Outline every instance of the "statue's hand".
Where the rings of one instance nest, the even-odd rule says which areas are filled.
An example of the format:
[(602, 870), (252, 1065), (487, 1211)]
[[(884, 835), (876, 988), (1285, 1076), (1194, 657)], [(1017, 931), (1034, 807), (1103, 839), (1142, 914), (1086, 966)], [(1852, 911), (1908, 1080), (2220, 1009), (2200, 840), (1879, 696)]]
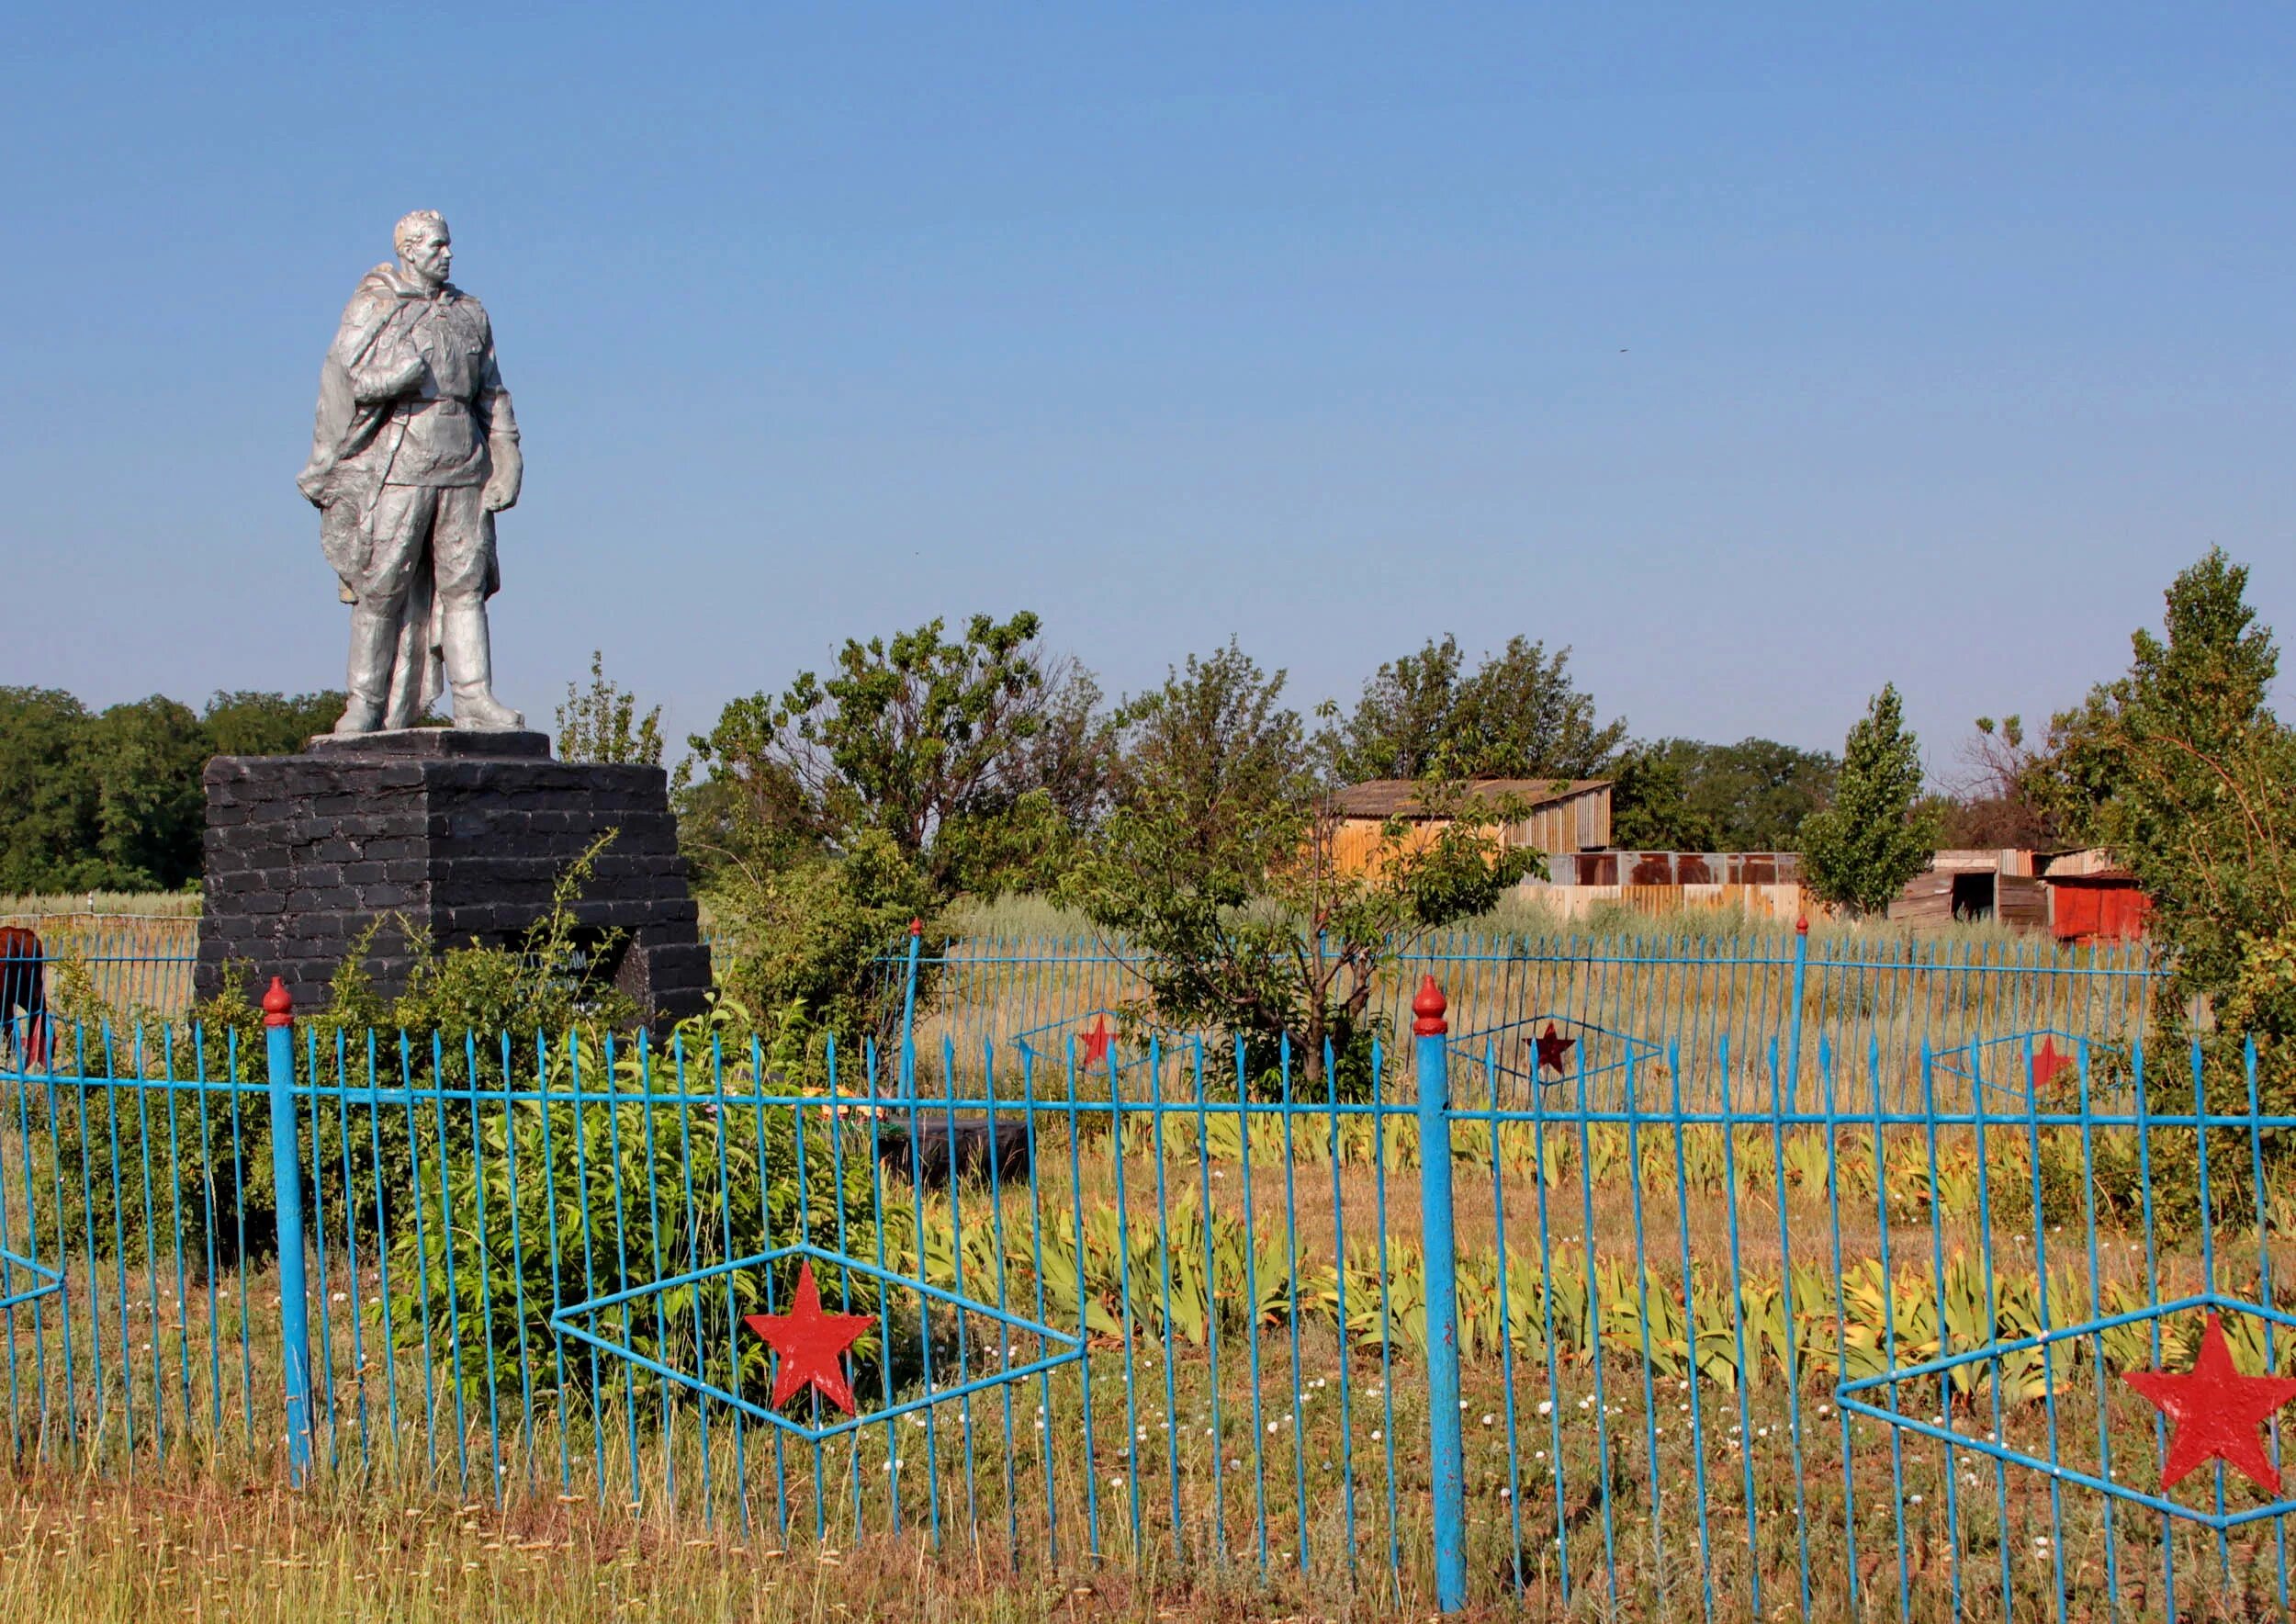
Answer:
[(353, 375), (354, 396), (362, 405), (392, 400), (419, 388), (426, 376), (427, 365), (421, 353), (408, 350), (395, 366), (374, 365), (357, 369)]
[(515, 439), (498, 439), (490, 448), (491, 469), (481, 494), (482, 508), (489, 513), (506, 511), (516, 504), (523, 481), (523, 461)]

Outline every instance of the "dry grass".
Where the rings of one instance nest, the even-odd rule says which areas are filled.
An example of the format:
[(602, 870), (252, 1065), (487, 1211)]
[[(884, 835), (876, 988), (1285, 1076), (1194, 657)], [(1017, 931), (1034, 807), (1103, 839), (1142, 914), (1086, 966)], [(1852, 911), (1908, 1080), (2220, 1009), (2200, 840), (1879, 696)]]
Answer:
[(156, 893), (88, 892), (73, 894), (0, 894), (0, 924), (76, 916), (109, 919), (196, 919), (201, 910), (201, 897), (197, 892)]
[(1374, 1617), (1367, 1608), (1304, 1609), (1280, 1592), (1183, 1584), (1174, 1575), (1112, 1571), (1031, 1579), (929, 1553), (916, 1542), (883, 1539), (855, 1551), (805, 1548), (555, 1501), (510, 1506), (322, 1488), (300, 1494), (278, 1485), (185, 1478), (135, 1489), (60, 1471), (30, 1471), (0, 1484), (0, 1621), (103, 1624), (168, 1618), (286, 1624), (318, 1618), (489, 1624), (497, 1620), (783, 1620), (921, 1619), (962, 1624), (1078, 1619), (1202, 1620)]

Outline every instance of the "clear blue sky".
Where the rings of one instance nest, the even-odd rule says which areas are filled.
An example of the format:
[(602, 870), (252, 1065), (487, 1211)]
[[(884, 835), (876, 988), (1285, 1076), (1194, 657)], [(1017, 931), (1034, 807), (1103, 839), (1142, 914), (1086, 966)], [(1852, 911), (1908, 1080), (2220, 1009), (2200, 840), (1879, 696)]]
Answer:
[(906, 8), (16, 7), (0, 78), (0, 150), (7, 152), (1, 682), (62, 685), (92, 700), (339, 683), (344, 621), (293, 477), (306, 454), (318, 362), (343, 300), (409, 208), (448, 213), (461, 282), (490, 306), (529, 452), (525, 499), (504, 522), (497, 656), (503, 694), (544, 721), (592, 647), (683, 736), (734, 694), (780, 685), (845, 635), (1028, 606), (1120, 692), (1234, 634), (1312, 703), (1446, 629), (1477, 650), (1518, 632), (1575, 647), (1577, 673), (1636, 732), (1834, 745), (1869, 692), (1895, 678), (1939, 768), (1978, 712), (2043, 713), (2118, 669), (2171, 574), (2213, 541), (2255, 566), (2255, 601), (2296, 637), (2296, 12), (2284, 6), (1557, 6)]

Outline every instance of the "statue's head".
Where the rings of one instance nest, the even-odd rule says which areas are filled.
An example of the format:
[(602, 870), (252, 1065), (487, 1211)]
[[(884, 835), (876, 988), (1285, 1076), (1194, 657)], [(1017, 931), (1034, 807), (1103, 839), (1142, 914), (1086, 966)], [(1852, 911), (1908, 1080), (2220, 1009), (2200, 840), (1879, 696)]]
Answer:
[(423, 209), (403, 216), (394, 227), (394, 247), (402, 267), (414, 277), (433, 288), (445, 282), (452, 265), (451, 234), (442, 213)]

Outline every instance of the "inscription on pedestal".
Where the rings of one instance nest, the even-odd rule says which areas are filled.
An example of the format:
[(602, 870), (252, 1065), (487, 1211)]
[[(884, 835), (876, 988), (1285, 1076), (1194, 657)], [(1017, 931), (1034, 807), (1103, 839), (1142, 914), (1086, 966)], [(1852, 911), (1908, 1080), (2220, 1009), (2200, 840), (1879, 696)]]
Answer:
[(281, 976), (299, 1008), (323, 1005), (336, 965), (369, 926), (386, 919), (366, 964), (385, 997), (400, 992), (411, 964), (397, 919), (428, 933), (436, 945), (513, 946), (547, 908), (557, 879), (603, 832), (615, 831), (574, 912), (585, 932), (618, 932), (622, 945), (609, 968), (613, 980), (659, 1021), (678, 1019), (702, 1009), (710, 976), (661, 768), (553, 761), (546, 735), (426, 728), (314, 739), (301, 756), (216, 758), (206, 767), (205, 892), (196, 981), (201, 998), (219, 992), (232, 966), (242, 966), (262, 984)]

